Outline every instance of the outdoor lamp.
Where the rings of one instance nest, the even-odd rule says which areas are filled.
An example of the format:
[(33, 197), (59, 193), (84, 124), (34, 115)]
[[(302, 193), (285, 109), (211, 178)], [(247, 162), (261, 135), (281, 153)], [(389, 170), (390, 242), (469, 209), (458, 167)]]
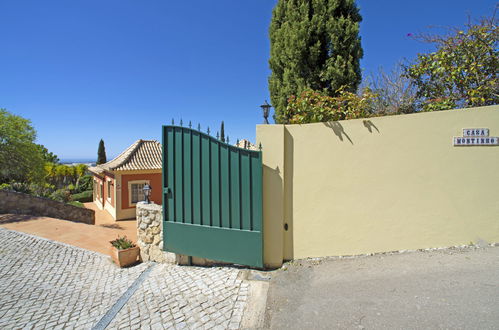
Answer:
[(145, 197), (145, 201), (144, 199), (145, 204), (149, 204), (150, 202), (150, 195), (152, 188), (149, 184), (146, 183), (143, 188), (144, 195)]
[(263, 112), (264, 120), (264, 124), (269, 124), (268, 119), (269, 114), (271, 106), (272, 105), (268, 104), (267, 100), (265, 100), (265, 104), (261, 105), (260, 107), (262, 108)]

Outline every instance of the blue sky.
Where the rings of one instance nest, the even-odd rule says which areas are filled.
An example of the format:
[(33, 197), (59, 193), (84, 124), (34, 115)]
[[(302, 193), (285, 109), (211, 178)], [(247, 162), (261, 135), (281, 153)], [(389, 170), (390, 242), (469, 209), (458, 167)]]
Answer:
[[(276, 0), (220, 0), (216, 1), (116, 0), (1, 0), (0, 41), (0, 107), (31, 120), (38, 133), (38, 141), (61, 158), (95, 158), (100, 137), (105, 140), (108, 158), (113, 157), (139, 138), (161, 140), (161, 125), (170, 123), (172, 118), (200, 123), (203, 130), (209, 126), (212, 132), (218, 129), (222, 120), (232, 141), (238, 138), (255, 139), (255, 125), (262, 122), (260, 104), (269, 97), (267, 88), (269, 47), (268, 27)], [(360, 28), (364, 57), (361, 64), (365, 74), (376, 70), (381, 66), (388, 69), (402, 59), (412, 60), (417, 53), (428, 50), (428, 46), (408, 38), (407, 34), (428, 31), (428, 26), (462, 26), (470, 15), (475, 18), (493, 13), (496, 0), (435, 0), (431, 1), (359, 0), (358, 4), (364, 20)]]

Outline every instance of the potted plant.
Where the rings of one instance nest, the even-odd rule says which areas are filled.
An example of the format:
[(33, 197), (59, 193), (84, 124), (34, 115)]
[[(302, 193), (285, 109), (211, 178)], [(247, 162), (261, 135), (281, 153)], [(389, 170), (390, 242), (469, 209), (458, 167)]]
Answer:
[(110, 241), (111, 245), (110, 249), (110, 253), (113, 261), (120, 267), (125, 267), (133, 264), (138, 261), (139, 253), (140, 252), (139, 247), (135, 245), (132, 241), (125, 236), (120, 238), (118, 235), (118, 238), (114, 240)]

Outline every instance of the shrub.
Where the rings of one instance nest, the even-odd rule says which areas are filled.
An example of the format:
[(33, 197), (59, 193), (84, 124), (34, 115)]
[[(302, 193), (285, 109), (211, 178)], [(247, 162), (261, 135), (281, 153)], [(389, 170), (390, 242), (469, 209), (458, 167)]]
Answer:
[(78, 184), (75, 188), (74, 191), (75, 189), (74, 193), (80, 193), (86, 191), (92, 190), (93, 188), (93, 179), (92, 175), (84, 175), (79, 179)]
[(0, 185), (0, 190), (11, 190), (10, 185), (11, 184), (5, 183), (1, 184)]
[(0, 185), (0, 189), (5, 190), (23, 193), (27, 194), (31, 194), (33, 192), (32, 191), (29, 184), (27, 183), (16, 182), (12, 182), (10, 183), (5, 183)]
[(362, 95), (357, 95), (342, 88), (338, 90), (339, 96), (335, 97), (331, 97), (312, 90), (303, 91), (298, 97), (291, 96), (288, 101), (288, 105), (285, 112), (286, 121), (290, 124), (298, 124), (333, 121), (348, 119), (363, 118), (372, 116), (369, 109), (372, 109), (372, 103), (376, 95), (368, 89), (364, 90)]
[(49, 198), (54, 200), (57, 201), (66, 203), (70, 201), (71, 201), (71, 195), (69, 190), (65, 189), (59, 189), (50, 194)]
[(125, 236), (123, 237), (119, 237), (116, 239), (110, 242), (114, 247), (120, 250), (122, 250), (134, 247), (136, 246), (132, 241)]
[(52, 193), (56, 191), (56, 190), (55, 186), (47, 183), (43, 183), (45, 184), (31, 184), (30, 186), (31, 194), (36, 196), (49, 198)]
[(76, 201), (84, 203), (87, 202), (92, 202), (93, 200), (93, 192), (92, 190), (88, 190), (80, 193), (75, 194), (71, 196), (72, 201)]

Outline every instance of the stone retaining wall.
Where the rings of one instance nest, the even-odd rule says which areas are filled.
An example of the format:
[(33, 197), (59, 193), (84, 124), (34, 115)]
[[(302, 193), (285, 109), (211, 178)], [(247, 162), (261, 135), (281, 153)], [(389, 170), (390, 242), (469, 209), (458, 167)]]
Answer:
[(37, 216), (43, 216), (91, 224), (95, 224), (95, 212), (92, 210), (78, 207), (49, 199), (30, 195), (22, 193), (0, 190), (0, 213), (4, 213), (23, 214)]
[(143, 202), (139, 202), (136, 206), (137, 232), (137, 244), (140, 248), (141, 259), (144, 261), (153, 261), (163, 263), (165, 262), (170, 263), (175, 263), (175, 256), (174, 254), (163, 251), (163, 223), (162, 206), (157, 204), (146, 204)]

